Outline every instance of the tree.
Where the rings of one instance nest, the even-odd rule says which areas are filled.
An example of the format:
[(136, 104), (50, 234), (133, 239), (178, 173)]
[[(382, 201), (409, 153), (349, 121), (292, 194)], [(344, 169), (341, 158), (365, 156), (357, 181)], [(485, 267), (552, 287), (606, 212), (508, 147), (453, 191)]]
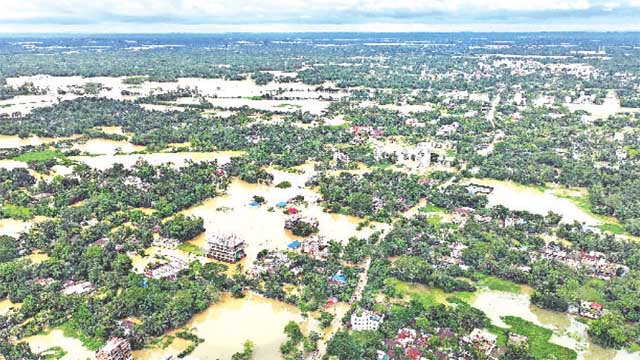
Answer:
[(6, 262), (12, 260), (18, 256), (18, 242), (14, 238), (9, 236), (1, 235), (0, 238), (0, 262)]

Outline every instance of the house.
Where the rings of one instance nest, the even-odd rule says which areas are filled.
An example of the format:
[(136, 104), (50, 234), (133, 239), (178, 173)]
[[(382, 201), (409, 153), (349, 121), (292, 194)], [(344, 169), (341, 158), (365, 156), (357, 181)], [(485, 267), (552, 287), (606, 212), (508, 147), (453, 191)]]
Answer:
[(579, 305), (578, 312), (579, 315), (590, 319), (597, 319), (601, 318), (604, 312), (604, 309), (602, 304), (595, 302), (581, 301)]
[(330, 309), (334, 307), (338, 303), (338, 299), (337, 298), (332, 296), (328, 299), (326, 304), (324, 305), (324, 309)]
[(492, 351), (496, 348), (497, 336), (491, 333), (484, 329), (475, 328), (469, 335), (464, 337), (463, 341), (469, 344), (477, 350), (483, 353), (488, 356), (490, 355)]
[(187, 268), (187, 263), (178, 259), (174, 259), (174, 260), (168, 263), (152, 269), (146, 271), (144, 275), (148, 278), (152, 278), (157, 280), (162, 279), (167, 279), (173, 281), (177, 279), (179, 272)]
[(511, 332), (509, 332), (508, 335), (508, 343), (509, 345), (522, 346), (527, 346), (527, 340), (528, 340), (527, 336)]
[(256, 259), (253, 265), (249, 270), (248, 273), (254, 277), (258, 277), (264, 274), (273, 275), (279, 267), (284, 266), (289, 269), (293, 268), (294, 264), (287, 254), (283, 252), (270, 252), (265, 255)]
[(132, 360), (133, 358), (129, 341), (121, 338), (111, 338), (104, 346), (97, 351), (96, 356), (96, 360)]
[(122, 330), (124, 335), (126, 336), (130, 335), (133, 330), (135, 326), (134, 322), (130, 320), (124, 319), (125, 320), (120, 320), (116, 323), (118, 323), (118, 328)]
[(293, 250), (300, 248), (300, 247), (302, 243), (296, 240), (295, 240), (288, 244), (288, 249)]
[(332, 276), (329, 280), (332, 283), (339, 285), (346, 285), (347, 281), (347, 280), (346, 276), (342, 274), (342, 271), (338, 271), (337, 273)]
[(307, 239), (303, 242), (302, 241), (301, 251), (317, 259), (324, 259), (328, 254), (328, 249), (329, 242), (324, 237), (320, 236), (314, 236), (314, 237)]
[(298, 210), (296, 208), (292, 207), (287, 209), (287, 214), (290, 215), (294, 215), (298, 213)]
[(229, 235), (213, 235), (206, 240), (205, 249), (207, 256), (225, 262), (234, 263), (240, 260), (246, 256), (244, 249), (245, 249), (246, 245), (245, 241), (234, 234)]
[(384, 315), (380, 315), (368, 310), (360, 309), (353, 312), (350, 319), (351, 328), (355, 331), (365, 331), (378, 330), (378, 329), (384, 318)]
[(68, 280), (63, 283), (63, 288), (62, 293), (65, 295), (69, 295), (78, 294), (82, 295), (91, 293), (91, 292), (95, 291), (96, 287), (91, 283), (86, 281), (82, 282), (76, 282), (72, 280)]
[(489, 195), (493, 192), (494, 188), (490, 186), (483, 185), (474, 183), (469, 183), (466, 187), (467, 192), (474, 195), (479, 194)]

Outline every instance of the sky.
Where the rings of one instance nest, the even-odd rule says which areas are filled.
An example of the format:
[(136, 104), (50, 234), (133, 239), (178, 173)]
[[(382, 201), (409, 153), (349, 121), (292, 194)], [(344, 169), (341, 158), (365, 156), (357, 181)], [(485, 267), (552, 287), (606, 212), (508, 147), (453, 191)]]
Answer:
[(53, 32), (139, 33), (176, 32), (280, 32), (315, 31), (564, 31), (625, 31), (640, 30), (640, 0), (97, 0), (0, 0), (0, 33)]

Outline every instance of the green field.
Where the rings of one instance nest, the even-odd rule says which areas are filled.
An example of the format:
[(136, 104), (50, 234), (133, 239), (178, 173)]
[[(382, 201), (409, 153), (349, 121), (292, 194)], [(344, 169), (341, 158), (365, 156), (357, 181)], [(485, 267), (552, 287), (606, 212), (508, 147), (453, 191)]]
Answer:
[(54, 150), (45, 150), (41, 151), (37, 151), (25, 153), (17, 156), (13, 158), (13, 160), (25, 162), (36, 161), (45, 161), (57, 158), (64, 158), (64, 156), (61, 152)]

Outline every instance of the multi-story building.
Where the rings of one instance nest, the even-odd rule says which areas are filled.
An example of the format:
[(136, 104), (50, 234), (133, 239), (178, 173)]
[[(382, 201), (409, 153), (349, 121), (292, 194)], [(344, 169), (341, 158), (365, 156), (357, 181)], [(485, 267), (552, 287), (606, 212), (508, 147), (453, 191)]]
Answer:
[(350, 319), (351, 327), (354, 331), (364, 331), (377, 330), (382, 322), (384, 317), (368, 310), (361, 309), (353, 312)]
[(133, 358), (129, 341), (121, 338), (111, 338), (96, 354), (96, 360), (132, 360)]
[(234, 234), (229, 235), (214, 235), (208, 238), (205, 245), (205, 250), (208, 257), (222, 261), (232, 263), (239, 261), (246, 256), (244, 249), (245, 249), (246, 245), (245, 241)]

